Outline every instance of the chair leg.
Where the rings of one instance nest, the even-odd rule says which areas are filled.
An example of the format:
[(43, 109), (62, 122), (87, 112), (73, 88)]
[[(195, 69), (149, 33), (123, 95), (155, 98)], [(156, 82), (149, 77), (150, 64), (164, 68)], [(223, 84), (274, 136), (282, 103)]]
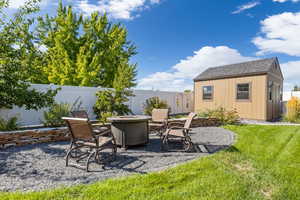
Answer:
[(66, 168), (68, 166), (69, 158), (71, 154), (72, 149), (70, 149), (67, 154), (66, 157)]
[(79, 146), (74, 142), (72, 142), (70, 146), (70, 150), (71, 149), (73, 148), (74, 152), (73, 150), (70, 156), (72, 158), (76, 158), (81, 155), (78, 155), (78, 154), (80, 150), (75, 147)]
[(191, 149), (194, 145), (190, 137), (188, 136), (187, 135), (184, 139), (183, 144), (184, 142), (184, 150), (186, 151), (190, 151)]
[(72, 151), (78, 148), (77, 146), (73, 147), (74, 146), (73, 142), (70, 146), (70, 148), (67, 153), (66, 158), (66, 166), (68, 166), (70, 156), (72, 158), (73, 158), (72, 153), (74, 152)]
[(97, 154), (96, 153), (94, 150), (92, 153), (91, 152), (86, 162), (86, 171), (89, 172), (89, 167), (90, 159)]
[[(163, 137), (163, 143), (162, 141), (163, 149), (164, 150), (168, 151), (169, 148), (168, 143), (168, 136), (167, 135)], [(166, 148), (165, 149), (165, 147), (166, 147)]]
[(166, 136), (162, 135), (161, 134), (160, 141), (160, 147), (162, 151), (164, 150), (164, 146), (163, 141), (164, 143), (164, 137)]
[(115, 145), (113, 145), (112, 152), (112, 161), (116, 160), (117, 146)]

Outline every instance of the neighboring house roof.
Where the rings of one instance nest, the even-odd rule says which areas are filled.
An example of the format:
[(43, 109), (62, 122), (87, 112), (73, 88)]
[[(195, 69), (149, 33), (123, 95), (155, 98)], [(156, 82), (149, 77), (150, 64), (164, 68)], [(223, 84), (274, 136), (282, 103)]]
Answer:
[(271, 71), (272, 67), (275, 61), (278, 65), (278, 61), (276, 57), (273, 58), (263, 59), (259, 60), (251, 61), (240, 63), (227, 65), (216, 67), (209, 68), (203, 72), (194, 79), (194, 81), (198, 81), (211, 80), (227, 78), (247, 76), (265, 74)]

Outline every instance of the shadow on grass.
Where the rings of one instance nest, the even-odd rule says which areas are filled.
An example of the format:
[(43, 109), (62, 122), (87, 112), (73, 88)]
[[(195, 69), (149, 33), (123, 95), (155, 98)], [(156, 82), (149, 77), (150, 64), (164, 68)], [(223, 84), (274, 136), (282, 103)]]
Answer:
[(228, 152), (236, 152), (240, 153), (240, 150), (238, 149), (234, 146), (229, 146), (228, 148), (223, 151)]

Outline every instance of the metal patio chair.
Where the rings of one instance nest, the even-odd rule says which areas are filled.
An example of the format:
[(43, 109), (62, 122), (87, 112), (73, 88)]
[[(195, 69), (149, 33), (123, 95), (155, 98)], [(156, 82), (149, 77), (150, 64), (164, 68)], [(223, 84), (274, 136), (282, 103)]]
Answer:
[(168, 121), (169, 109), (153, 109), (152, 112), (152, 119), (150, 123), (148, 124), (153, 128), (151, 129), (159, 133), (160, 137), (162, 134), (166, 129)]
[(71, 134), (71, 143), (70, 147), (66, 156), (66, 166), (69, 166), (69, 159), (73, 157), (76, 161), (75, 167), (76, 166), (80, 168), (84, 167), (77, 164), (83, 159), (87, 158), (85, 167), (86, 171), (89, 171), (90, 160), (94, 157), (96, 163), (100, 164), (104, 161), (101, 157), (100, 152), (105, 149), (112, 149), (112, 154), (110, 157), (114, 159), (117, 151), (117, 149), (114, 137), (110, 132), (105, 132), (104, 134), (96, 135), (90, 123), (87, 118), (77, 118), (63, 117), (67, 124)]
[[(101, 127), (97, 124), (92, 124), (93, 130), (94, 131), (96, 135), (104, 133), (110, 131), (110, 127), (105, 126), (101, 126)], [(72, 117), (77, 118), (85, 118), (89, 120), (90, 121), (88, 114), (85, 110), (78, 110), (74, 111), (71, 111), (71, 113)]]
[[(169, 141), (173, 139), (179, 139), (183, 142), (184, 148), (185, 151), (189, 151), (194, 145), (189, 134), (189, 133), (191, 129), (192, 120), (196, 117), (196, 113), (190, 113), (185, 123), (176, 122), (172, 122), (168, 123), (166, 131), (162, 134), (161, 139), (162, 150), (168, 150), (169, 147), (168, 146)], [(164, 148), (167, 147), (167, 149)]]

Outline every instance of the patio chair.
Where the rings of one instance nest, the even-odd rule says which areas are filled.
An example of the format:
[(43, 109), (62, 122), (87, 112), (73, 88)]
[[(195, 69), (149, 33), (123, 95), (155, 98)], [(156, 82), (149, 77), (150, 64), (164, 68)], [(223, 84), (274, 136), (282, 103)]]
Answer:
[[(87, 118), (77, 118), (63, 117), (67, 124), (71, 134), (71, 143), (70, 147), (66, 156), (66, 166), (68, 166), (70, 157), (75, 159), (77, 163), (83, 159), (87, 158), (85, 167), (86, 171), (90, 171), (89, 170), (90, 159), (91, 160), (93, 156), (97, 164), (101, 164), (101, 161), (100, 152), (105, 149), (111, 149), (112, 153), (111, 157), (114, 159), (117, 151), (116, 143), (114, 137), (110, 131), (100, 135), (96, 135), (90, 123)], [(82, 166), (76, 164), (76, 166), (82, 168)]]
[(75, 110), (77, 111), (72, 111), (71, 114), (73, 117), (78, 118), (89, 118), (88, 113), (84, 110)]
[[(75, 110), (77, 111), (72, 111), (71, 113), (72, 117), (77, 118), (85, 118), (89, 120), (90, 121), (88, 114), (85, 110)], [(96, 124), (92, 124), (93, 128), (93, 131), (97, 134), (101, 134), (105, 132), (110, 131), (110, 127), (106, 127), (104, 126), (98, 127), (100, 126)]]
[(191, 129), (192, 120), (196, 117), (196, 114), (194, 113), (190, 113), (188, 116), (188, 117), (184, 124), (179, 122), (172, 122), (168, 123), (167, 128), (167, 130), (162, 134), (161, 139), (162, 150), (166, 150), (165, 149), (166, 146), (168, 151), (168, 142), (172, 139), (176, 138), (181, 140), (183, 142), (184, 148), (185, 151), (189, 151), (194, 145), (190, 137), (189, 133)]
[(161, 137), (163, 130), (164, 132), (167, 126), (169, 110), (167, 109), (153, 109), (152, 112), (152, 119), (150, 123), (148, 124), (153, 128), (151, 129), (158, 132)]

